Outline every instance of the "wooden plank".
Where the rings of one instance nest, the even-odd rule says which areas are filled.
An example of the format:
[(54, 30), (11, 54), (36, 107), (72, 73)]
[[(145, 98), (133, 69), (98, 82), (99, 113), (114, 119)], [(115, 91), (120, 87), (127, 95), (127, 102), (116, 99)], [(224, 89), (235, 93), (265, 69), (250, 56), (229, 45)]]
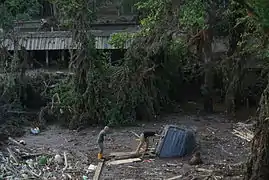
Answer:
[(18, 165), (19, 163), (19, 162), (17, 158), (14, 154), (13, 151), (9, 148), (7, 148), (8, 151), (10, 155), (14, 160)]
[(135, 135), (138, 139), (139, 140), (140, 140), (140, 136), (136, 133), (132, 131), (130, 131), (131, 133)]
[(103, 167), (104, 163), (104, 160), (103, 160), (99, 162), (96, 169), (93, 179), (94, 180), (99, 180)]
[(129, 158), (131, 159), (118, 160), (107, 162), (107, 165), (116, 165), (129, 163), (142, 161), (141, 160), (140, 158)]
[(120, 156), (113, 157), (114, 160), (119, 160), (133, 158), (138, 158), (143, 154), (132, 154), (128, 155)]
[(109, 156), (109, 157), (114, 159), (115, 160), (127, 159), (132, 158), (137, 158), (141, 156), (141, 153), (137, 154), (134, 152), (114, 152), (116, 153), (111, 153)]
[(171, 178), (165, 179), (168, 180), (178, 180), (182, 178), (182, 175), (179, 175)]
[(137, 153), (134, 152), (112, 152), (114, 153), (110, 153), (109, 156), (110, 157), (122, 156), (133, 155)]
[(113, 152), (115, 153), (111, 153), (109, 156), (109, 157), (114, 159), (115, 160), (127, 159), (132, 158), (138, 158), (142, 156), (142, 157), (146, 155), (147, 156), (152, 157), (156, 157), (156, 155), (150, 152), (148, 152), (144, 153), (144, 152), (137, 154), (134, 152)]

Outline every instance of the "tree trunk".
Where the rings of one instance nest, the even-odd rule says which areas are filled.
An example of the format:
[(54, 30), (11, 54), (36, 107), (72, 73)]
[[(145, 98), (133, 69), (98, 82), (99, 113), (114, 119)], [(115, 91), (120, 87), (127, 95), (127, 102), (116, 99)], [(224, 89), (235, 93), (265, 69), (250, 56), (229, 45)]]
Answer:
[(213, 32), (212, 24), (213, 26), (215, 19), (215, 13), (214, 9), (215, 9), (214, 3), (210, 3), (207, 14), (206, 23), (208, 28), (204, 30), (203, 35), (203, 40), (204, 44), (202, 49), (204, 62), (205, 66), (204, 68), (205, 73), (204, 82), (204, 110), (209, 113), (213, 113), (213, 83), (214, 79), (213, 74), (212, 53)]
[(257, 123), (255, 127), (255, 135), (253, 140), (252, 149), (252, 154), (247, 164), (247, 171), (244, 178), (246, 180), (265, 180), (269, 179), (269, 125), (269, 118), (268, 120), (269, 112), (269, 108), (268, 104), (269, 100), (269, 84), (268, 84), (262, 95), (260, 103), (259, 116)]

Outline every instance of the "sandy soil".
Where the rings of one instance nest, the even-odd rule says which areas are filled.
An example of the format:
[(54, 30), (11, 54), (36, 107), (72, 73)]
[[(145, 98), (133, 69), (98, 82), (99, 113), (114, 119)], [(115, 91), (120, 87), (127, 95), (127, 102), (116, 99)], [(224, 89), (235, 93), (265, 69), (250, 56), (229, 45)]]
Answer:
[[(218, 179), (242, 179), (241, 175), (242, 171), (233, 171), (234, 164), (244, 162), (249, 154), (249, 143), (245, 140), (238, 138), (231, 133), (234, 124), (230, 122), (224, 117), (219, 115), (201, 116), (192, 116), (177, 114), (162, 117), (162, 122), (153, 124), (143, 124), (139, 127), (112, 128), (112, 132), (109, 136), (112, 140), (106, 141), (105, 148), (105, 155), (111, 152), (125, 152), (134, 151), (138, 143), (135, 139), (135, 137), (130, 131), (138, 133), (146, 129), (151, 130), (159, 130), (165, 125), (171, 124), (188, 126), (197, 130), (197, 139), (201, 147), (201, 153), (204, 164), (197, 166), (190, 166), (187, 162), (190, 157), (175, 159), (146, 159), (142, 162), (118, 165), (105, 166), (102, 173), (101, 179), (109, 179), (113, 180), (128, 179), (135, 179), (139, 180), (146, 179), (165, 179), (182, 174), (183, 177), (178, 179), (192, 179), (195, 177), (198, 179), (204, 179), (202, 177), (212, 174), (211, 170)], [(53, 153), (62, 153), (67, 150), (70, 165), (77, 171), (72, 173), (82, 180), (82, 175), (86, 175), (91, 180), (95, 172), (90, 172), (86, 173), (86, 170), (90, 164), (98, 165), (97, 155), (98, 149), (96, 142), (97, 135), (101, 128), (94, 127), (80, 131), (73, 131), (64, 129), (54, 126), (50, 126), (47, 131), (43, 132), (35, 136), (28, 133), (17, 140), (22, 139), (26, 141), (27, 146), (44, 151), (49, 151)], [(238, 176), (232, 178), (231, 176)]]

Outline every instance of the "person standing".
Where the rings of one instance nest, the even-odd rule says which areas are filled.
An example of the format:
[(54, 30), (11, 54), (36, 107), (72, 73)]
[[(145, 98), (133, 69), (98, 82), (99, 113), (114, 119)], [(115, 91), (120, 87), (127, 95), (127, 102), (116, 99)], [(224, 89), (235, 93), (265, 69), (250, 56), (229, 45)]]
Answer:
[(98, 135), (97, 142), (99, 147), (98, 158), (99, 159), (103, 159), (104, 142), (105, 137), (107, 134), (109, 130), (109, 127), (107, 126), (105, 126), (104, 129), (102, 129)]

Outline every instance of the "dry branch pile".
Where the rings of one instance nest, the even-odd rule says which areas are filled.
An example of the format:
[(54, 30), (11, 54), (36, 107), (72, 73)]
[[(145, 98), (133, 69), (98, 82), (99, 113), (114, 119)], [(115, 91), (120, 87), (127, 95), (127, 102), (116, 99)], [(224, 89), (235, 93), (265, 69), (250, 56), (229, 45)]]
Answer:
[(79, 162), (74, 162), (74, 159), (72, 155), (65, 152), (61, 155), (59, 154), (55, 155), (55, 153), (51, 151), (44, 149), (29, 149), (23, 142), (19, 142), (9, 137), (9, 141), (12, 143), (6, 149), (6, 151), (0, 151), (0, 160), (1, 164), (0, 173), (0, 179), (56, 179), (73, 179), (80, 178), (88, 172), (89, 174), (89, 169), (85, 169), (78, 166)]
[(248, 130), (253, 128), (253, 124), (248, 124), (240, 123), (240, 122), (236, 124), (237, 128), (234, 129), (232, 133), (233, 134), (239, 137), (248, 141), (248, 142), (252, 141), (252, 140), (254, 136), (254, 132), (252, 130)]

